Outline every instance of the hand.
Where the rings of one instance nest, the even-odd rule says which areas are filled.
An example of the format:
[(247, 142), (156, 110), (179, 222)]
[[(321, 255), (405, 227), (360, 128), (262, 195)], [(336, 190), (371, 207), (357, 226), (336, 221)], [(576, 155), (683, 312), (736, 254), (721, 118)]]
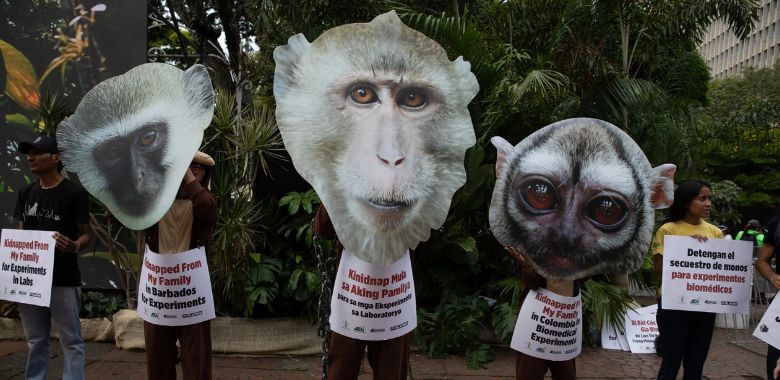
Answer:
[(776, 289), (780, 289), (780, 274), (773, 274), (768, 280)]
[(780, 358), (779, 358), (774, 369), (773, 374), (774, 379), (780, 379)]
[(186, 185), (192, 182), (197, 180), (197, 179), (189, 168), (185, 171), (185, 174), (182, 183), (184, 185)]
[(78, 242), (73, 240), (62, 234), (58, 233), (53, 233), (55, 234), (51, 236), (55, 239), (56, 244), (56, 248), (64, 252), (77, 253), (79, 246)]
[(709, 239), (708, 238), (702, 235), (698, 234), (695, 234), (690, 236), (696, 239), (700, 242), (705, 242)]

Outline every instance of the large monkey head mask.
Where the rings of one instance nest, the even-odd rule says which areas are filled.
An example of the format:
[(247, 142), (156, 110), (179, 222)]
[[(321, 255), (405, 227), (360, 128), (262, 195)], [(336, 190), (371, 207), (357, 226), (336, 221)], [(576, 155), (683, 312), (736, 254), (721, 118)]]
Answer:
[(424, 35), (404, 25), (393, 11), (377, 17), (369, 23), (344, 25), (328, 30), (310, 44), (302, 34), (291, 37), (287, 45), (278, 47), (274, 52), (275, 63), (274, 93), (277, 104), (277, 121), (286, 147), (298, 172), (314, 187), (328, 210), (339, 238), (346, 249), (365, 261), (385, 265), (396, 261), (410, 248), (429, 237), (431, 228), (439, 228), (445, 220), (454, 191), (464, 184), (466, 176), (463, 162), (466, 149), (476, 142), (467, 105), (478, 91), (478, 84), (467, 63), (460, 58), (450, 62), (443, 48)]
[(582, 118), (561, 121), (544, 127), (513, 146), (501, 137), (493, 137), (491, 141), (497, 147), (496, 182), (489, 212), (491, 230), (501, 244), (519, 248), (538, 273), (547, 278), (559, 280), (573, 280), (599, 273), (630, 273), (638, 269), (649, 246), (654, 224), (654, 209), (668, 207), (672, 202), (675, 165), (666, 164), (653, 168), (637, 144), (622, 130), (602, 120)]
[(129, 228), (139, 230), (149, 227), (158, 221), (173, 203), (183, 177), (201, 143), (204, 131), (210, 123), (214, 108), (214, 96), (209, 75), (204, 65), (194, 65), (185, 72), (169, 64), (149, 63), (134, 68), (122, 75), (105, 80), (89, 91), (79, 104), (74, 114), (63, 121), (57, 129), (57, 139), (62, 152), (62, 159), (66, 170), (77, 173), (84, 188), (103, 203), (120, 222)]

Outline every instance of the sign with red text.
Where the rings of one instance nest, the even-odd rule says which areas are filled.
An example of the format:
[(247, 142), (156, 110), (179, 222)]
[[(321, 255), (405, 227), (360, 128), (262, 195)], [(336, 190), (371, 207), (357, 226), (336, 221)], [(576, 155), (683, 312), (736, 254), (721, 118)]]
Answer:
[(574, 358), (580, 354), (582, 341), (582, 307), (580, 295), (573, 297), (562, 296), (543, 288), (530, 291), (520, 310), (511, 342), (510, 347), (515, 350), (531, 356), (547, 360), (562, 361)]
[(214, 302), (204, 247), (202, 247), (175, 254), (158, 254), (150, 250), (147, 245), (140, 277), (139, 288), (138, 312), (143, 320), (157, 325), (178, 326), (195, 324), (215, 318)]
[(344, 249), (340, 261), (331, 302), (330, 326), (332, 331), (355, 339), (372, 341), (393, 339), (412, 331), (417, 325), (416, 301), (410, 256), (408, 252), (397, 261), (387, 266), (369, 263), (359, 259)]
[(45, 307), (49, 307), (52, 287), (55, 241), (53, 237), (54, 231), (44, 231), (3, 229), (1, 235), (2, 245), (0, 245), (0, 299)]
[(662, 287), (662, 304), (664, 309), (696, 311), (702, 312), (747, 314), (749, 310), (753, 247), (751, 242), (710, 238), (705, 243), (688, 236), (677, 236), (667, 235), (664, 241)]
[(755, 336), (770, 345), (776, 348), (780, 347), (780, 301), (778, 301), (779, 297), (776, 296), (770, 304), (766, 311), (759, 322), (753, 334)]
[(625, 329), (631, 353), (655, 353), (655, 338), (659, 335), (659, 331), (656, 320), (658, 305), (656, 304), (633, 310), (628, 309), (625, 316)]

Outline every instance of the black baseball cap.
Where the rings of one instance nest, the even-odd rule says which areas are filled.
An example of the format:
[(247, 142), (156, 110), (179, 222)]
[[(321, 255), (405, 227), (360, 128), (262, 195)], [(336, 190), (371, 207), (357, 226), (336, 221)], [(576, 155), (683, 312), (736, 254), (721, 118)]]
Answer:
[(48, 136), (40, 136), (32, 142), (21, 142), (18, 146), (18, 151), (23, 154), (28, 154), (30, 150), (34, 148), (47, 153), (59, 153), (57, 145), (56, 138)]

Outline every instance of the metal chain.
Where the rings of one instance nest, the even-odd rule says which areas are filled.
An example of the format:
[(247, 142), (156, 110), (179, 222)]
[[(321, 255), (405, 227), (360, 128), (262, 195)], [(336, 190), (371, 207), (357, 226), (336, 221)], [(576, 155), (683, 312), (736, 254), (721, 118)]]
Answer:
[(327, 380), (330, 362), (329, 349), (329, 340), (331, 331), (329, 322), (330, 312), (330, 304), (332, 296), (333, 286), (332, 276), (338, 244), (337, 240), (334, 240), (332, 249), (333, 253), (327, 257), (322, 253), (321, 240), (315, 233), (313, 237), (315, 252), (318, 262), (318, 269), (321, 281), (321, 293), (318, 302), (318, 326), (317, 330), (318, 334), (322, 339), (322, 379)]

